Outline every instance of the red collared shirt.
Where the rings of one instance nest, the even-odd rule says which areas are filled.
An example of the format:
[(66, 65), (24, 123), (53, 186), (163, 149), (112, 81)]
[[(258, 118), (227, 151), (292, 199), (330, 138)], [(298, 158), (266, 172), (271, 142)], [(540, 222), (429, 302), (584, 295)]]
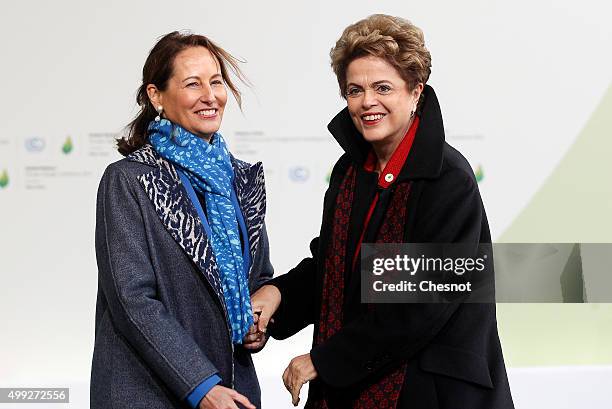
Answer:
[[(419, 122), (419, 117), (415, 116), (414, 120), (406, 134), (392, 155), (389, 161), (386, 165), (383, 171), (379, 174), (378, 185), (381, 189), (386, 189), (395, 182), (406, 161), (411, 149), (415, 137)], [(369, 208), (357, 246), (356, 246), (352, 264), (354, 270), (360, 251), (361, 244), (371, 218), (379, 198), (379, 192), (377, 192)], [(377, 160), (377, 156), (371, 150), (364, 164), (364, 169), (370, 172), (374, 171)]]

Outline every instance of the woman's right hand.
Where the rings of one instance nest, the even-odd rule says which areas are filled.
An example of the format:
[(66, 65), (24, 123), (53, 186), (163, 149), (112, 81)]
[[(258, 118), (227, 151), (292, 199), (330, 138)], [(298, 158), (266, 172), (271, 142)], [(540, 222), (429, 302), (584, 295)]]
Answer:
[(259, 315), (257, 322), (257, 330), (265, 334), (269, 321), (280, 305), (281, 299), (281, 294), (277, 287), (273, 285), (264, 285), (251, 296), (251, 302), (253, 313)]
[(199, 409), (239, 409), (235, 402), (238, 402), (248, 409), (256, 409), (256, 407), (244, 396), (232, 389), (218, 385), (214, 385), (200, 402)]

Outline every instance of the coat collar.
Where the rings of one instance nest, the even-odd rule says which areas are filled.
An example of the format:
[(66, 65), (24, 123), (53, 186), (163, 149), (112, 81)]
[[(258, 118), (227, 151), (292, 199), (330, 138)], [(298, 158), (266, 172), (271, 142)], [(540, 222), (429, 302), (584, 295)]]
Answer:
[[(160, 220), (171, 235), (198, 267), (214, 290), (224, 308), (225, 306), (218, 268), (214, 257), (210, 239), (206, 235), (205, 230), (196, 210), (187, 193), (173, 164), (160, 156), (149, 143), (129, 155), (126, 159), (147, 165), (153, 168), (150, 172), (143, 173), (138, 179), (152, 203)], [(252, 165), (236, 159), (232, 156), (231, 158), (235, 176), (234, 183), (239, 205), (244, 217), (250, 246), (249, 250), (252, 261), (254, 260), (260, 241), (266, 208), (264, 174), (261, 162)], [(249, 276), (252, 272), (253, 264), (250, 265)]]
[[(410, 153), (398, 177), (398, 181), (402, 180), (422, 178), (434, 178), (439, 175), (442, 165), (443, 152), (445, 141), (444, 130), (440, 108), (436, 95), (432, 87), (426, 85), (423, 91), (424, 101), (419, 112), (420, 122)], [(328, 126), (330, 132), (344, 150), (359, 167), (363, 166), (371, 147), (354, 125), (346, 107), (334, 117)]]

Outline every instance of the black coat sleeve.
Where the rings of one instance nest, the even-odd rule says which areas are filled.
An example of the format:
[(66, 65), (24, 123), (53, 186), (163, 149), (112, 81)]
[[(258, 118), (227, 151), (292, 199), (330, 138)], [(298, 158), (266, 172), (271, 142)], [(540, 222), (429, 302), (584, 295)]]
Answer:
[[(418, 352), (435, 337), (461, 305), (456, 303), (443, 304), (376, 304), (360, 318), (352, 321), (325, 342), (311, 349), (311, 357), (321, 382), (333, 387), (349, 387), (393, 366), (396, 362), (404, 362)], [(472, 175), (461, 169), (451, 169), (434, 181), (426, 182), (416, 207), (417, 215), (411, 241), (422, 243), (480, 243), (484, 211), (476, 183)]]
[(277, 287), (281, 294), (281, 303), (278, 309), (274, 315), (274, 323), (269, 326), (271, 336), (277, 339), (284, 339), (293, 335), (314, 322), (315, 306), (314, 302), (315, 296), (316, 271), (317, 267), (318, 237), (311, 241), (310, 248), (312, 256), (305, 258), (294, 268), (287, 273), (277, 277), (266, 283)]
[[(274, 322), (268, 327), (270, 335), (277, 339), (285, 339), (295, 334), (307, 326), (314, 323), (318, 317), (317, 294), (317, 272), (319, 260), (319, 237), (315, 237), (310, 244), (311, 256), (303, 259), (298, 265), (287, 273), (274, 278), (266, 283), (274, 285), (278, 288), (281, 294), (281, 303), (273, 318)], [(336, 199), (335, 194), (350, 163), (350, 157), (345, 154), (335, 163), (330, 180), (330, 185), (325, 194), (323, 209), (330, 209), (330, 202)], [(328, 226), (322, 224), (321, 229), (321, 234), (327, 234)], [(325, 213), (322, 220), (327, 220)]]

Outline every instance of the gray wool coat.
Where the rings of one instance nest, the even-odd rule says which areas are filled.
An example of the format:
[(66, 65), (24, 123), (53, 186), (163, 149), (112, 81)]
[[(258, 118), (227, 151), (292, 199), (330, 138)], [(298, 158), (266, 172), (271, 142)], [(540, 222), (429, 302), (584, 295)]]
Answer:
[[(146, 145), (127, 157), (108, 166), (102, 178), (98, 191), (95, 240), (99, 279), (96, 312), (95, 338), (90, 387), (91, 409), (106, 408), (188, 408), (185, 398), (199, 384), (215, 372), (221, 377), (223, 386), (234, 388), (260, 408), (260, 390), (250, 353), (243, 348), (232, 344), (218, 271), (211, 245), (196, 211), (173, 165), (159, 156), (150, 145)], [(252, 262), (249, 273), (249, 286), (252, 293), (274, 273), (269, 260), (268, 242), (264, 224), (265, 196), (263, 169), (261, 163), (250, 165), (232, 158), (235, 175), (234, 185), (247, 228)]]

